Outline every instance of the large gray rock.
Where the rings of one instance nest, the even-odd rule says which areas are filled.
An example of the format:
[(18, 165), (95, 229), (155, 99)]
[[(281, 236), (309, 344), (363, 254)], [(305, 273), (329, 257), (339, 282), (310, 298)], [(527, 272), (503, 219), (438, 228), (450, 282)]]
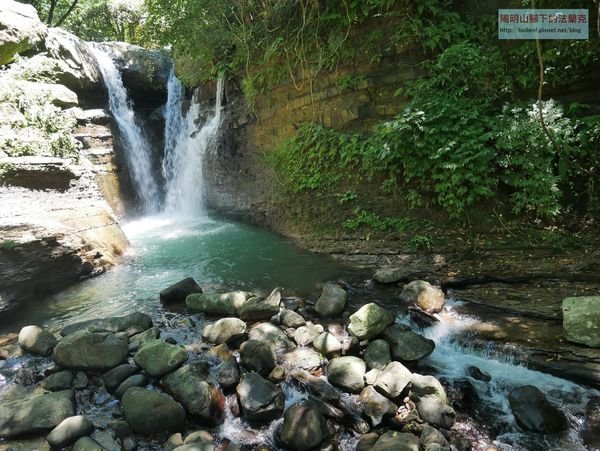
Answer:
[(369, 343), (365, 351), (364, 358), (368, 368), (383, 370), (391, 361), (390, 347), (386, 340), (378, 339)]
[(338, 339), (333, 335), (327, 332), (324, 332), (314, 339), (313, 344), (314, 348), (320, 352), (327, 357), (329, 357), (340, 354), (342, 350), (342, 345)]
[(48, 331), (38, 326), (32, 325), (21, 328), (18, 338), (18, 343), (23, 350), (30, 353), (45, 356), (50, 355), (57, 343), (56, 337)]
[(434, 426), (445, 429), (450, 429), (454, 423), (456, 414), (453, 408), (447, 404), (447, 396), (440, 382), (433, 376), (426, 376), (413, 373), (411, 379), (410, 399), (414, 402), (420, 417), (427, 422)]
[(584, 443), (591, 449), (600, 449), (600, 397), (594, 396), (588, 403), (586, 407), (586, 414), (580, 435)]
[(233, 339), (237, 339), (245, 334), (247, 327), (245, 322), (237, 318), (222, 318), (214, 323), (206, 325), (203, 330), (202, 335), (203, 339), (207, 342), (217, 344), (227, 343)]
[(428, 375), (421, 375), (417, 373), (413, 373), (411, 376), (411, 391), (410, 396), (414, 399), (429, 396), (433, 396), (440, 400), (441, 403), (447, 404), (448, 400), (447, 395), (441, 383), (434, 376)]
[(563, 299), (562, 303), (563, 323), (563, 330), (566, 340), (592, 347), (600, 347), (600, 296), (586, 296), (582, 297), (571, 297)]
[(247, 373), (242, 377), (240, 382), (236, 388), (236, 390), (245, 419), (251, 422), (265, 422), (273, 420), (277, 418), (283, 413), (284, 403), (284, 396), (280, 387), (268, 381), (256, 373)]
[(404, 301), (416, 305), (427, 313), (437, 313), (442, 310), (445, 302), (445, 297), (443, 292), (440, 288), (432, 286), (429, 282), (418, 280), (411, 282), (404, 287), (399, 297)]
[(295, 346), (293, 342), (291, 342), (282, 330), (270, 323), (260, 323), (251, 328), (248, 335), (251, 340), (263, 341), (269, 345), (273, 350), (277, 354), (283, 353), (293, 349)]
[(201, 288), (193, 278), (187, 277), (161, 291), (159, 295), (161, 302), (165, 303), (184, 302), (187, 296), (191, 294), (203, 292)]
[(188, 412), (203, 424), (214, 426), (222, 422), (224, 413), (225, 403), (225, 398), (218, 388), (206, 380), (206, 372), (202, 364), (197, 365), (187, 365), (167, 375), (161, 379), (161, 383), (165, 390), (181, 403)]
[(375, 388), (386, 396), (391, 399), (397, 398), (405, 389), (411, 381), (412, 373), (399, 362), (391, 362), (385, 367), (377, 377), (374, 384)]
[(393, 431), (388, 431), (380, 436), (371, 449), (371, 451), (419, 451), (419, 438), (411, 433), (400, 433)]
[(148, 381), (148, 377), (144, 374), (135, 374), (128, 377), (118, 386), (114, 392), (114, 396), (118, 399), (122, 398), (122, 397), (127, 390), (133, 387), (143, 387), (147, 385)]
[(65, 86), (60, 84), (36, 82), (23, 80), (10, 80), (6, 82), (4, 80), (0, 86), (0, 97), (10, 93), (23, 92), (33, 97), (46, 99), (54, 105), (63, 108), (68, 108), (77, 106), (79, 102), (77, 94)]
[(300, 369), (308, 371), (314, 370), (320, 367), (323, 362), (321, 355), (316, 351), (310, 348), (298, 348), (281, 356), (281, 363), (289, 369)]
[(381, 268), (376, 271), (373, 277), (374, 280), (380, 283), (384, 284), (395, 283), (403, 280), (412, 272), (406, 268), (398, 267), (384, 267), (386, 268)]
[(227, 390), (235, 386), (239, 383), (240, 377), (240, 370), (236, 358), (232, 356), (221, 363), (218, 368), (217, 375), (217, 380), (220, 386)]
[(60, 333), (63, 337), (76, 332), (90, 328), (94, 330), (116, 332), (126, 332), (131, 336), (144, 331), (152, 327), (152, 319), (147, 315), (140, 312), (136, 312), (120, 317), (113, 317), (88, 320), (68, 325), (63, 328)]
[(513, 389), (509, 394), (509, 403), (517, 424), (525, 430), (540, 433), (552, 433), (562, 431), (568, 429), (568, 422), (563, 412), (549, 402), (544, 394), (537, 387), (531, 386), (523, 386)]
[(238, 310), (240, 318), (247, 321), (262, 320), (269, 319), (280, 312), (281, 292), (281, 288), (275, 288), (267, 298), (255, 297), (248, 299)]
[(288, 327), (297, 328), (305, 325), (306, 322), (302, 315), (292, 310), (284, 309), (281, 313), (281, 322), (284, 326)]
[(101, 445), (93, 439), (91, 437), (85, 436), (76, 441), (73, 447), (73, 451), (105, 451), (106, 449)]
[(285, 414), (282, 428), (279, 437), (282, 443), (287, 447), (294, 450), (308, 450), (318, 446), (329, 434), (329, 432), (326, 421), (319, 408), (314, 402), (308, 401), (290, 406)]
[(125, 418), (130, 427), (137, 433), (148, 435), (167, 431), (171, 432), (180, 431), (185, 428), (186, 416), (184, 408), (170, 397), (165, 394), (154, 391), (149, 391), (143, 388), (133, 387), (126, 391), (122, 399), (122, 406)]
[(15, 54), (20, 54), (35, 47), (43, 41), (47, 33), (47, 28), (39, 19), (36, 9), (32, 6), (11, 0), (3, 0), (0, 3), (0, 65), (4, 65), (13, 61)]
[(42, 432), (50, 430), (59, 424), (65, 419), (74, 415), (74, 392), (70, 390), (56, 392), (38, 395), (26, 400), (20, 400), (14, 403), (2, 403), (0, 406), (0, 438), (8, 438), (20, 435)]
[(248, 340), (241, 345), (240, 350), (240, 362), (243, 367), (250, 371), (255, 371), (263, 376), (266, 376), (275, 368), (277, 360), (275, 352), (271, 346), (267, 342), (255, 340)]
[(365, 362), (359, 358), (351, 356), (344, 356), (335, 358), (329, 361), (327, 369), (327, 375), (328, 379), (331, 384), (351, 393), (358, 393), (363, 389), (365, 384), (364, 379), (366, 368)]
[(370, 303), (363, 306), (356, 312), (349, 317), (350, 323), (348, 327), (348, 331), (360, 340), (372, 338), (378, 335), (394, 322), (394, 315), (387, 310), (373, 303)]
[(408, 327), (401, 325), (393, 325), (386, 328), (383, 334), (383, 338), (389, 343), (392, 357), (393, 359), (408, 362), (413, 362), (428, 356), (435, 350), (435, 344), (432, 340), (425, 338), (409, 329)]
[(64, 420), (51, 431), (46, 438), (47, 442), (54, 448), (64, 448), (74, 443), (81, 437), (89, 435), (94, 430), (94, 426), (91, 421), (82, 415), (68, 417)]
[(39, 385), (44, 389), (50, 391), (56, 391), (65, 390), (70, 388), (73, 382), (74, 376), (72, 371), (68, 370), (64, 370), (52, 374), (45, 378)]
[(338, 285), (330, 282), (324, 285), (321, 296), (320, 296), (315, 305), (315, 309), (321, 316), (328, 317), (337, 315), (343, 312), (344, 308), (345, 308), (347, 295), (345, 290)]
[(117, 389), (122, 382), (130, 376), (137, 372), (140, 369), (136, 366), (125, 363), (115, 367), (102, 375), (102, 379), (108, 391), (112, 392)]
[(306, 346), (312, 343), (317, 336), (324, 332), (324, 328), (318, 324), (315, 325), (311, 324), (310, 325), (302, 326), (297, 329), (294, 333), (294, 341), (300, 346)]
[(239, 291), (224, 293), (199, 293), (191, 294), (186, 297), (185, 302), (188, 308), (211, 315), (222, 316), (228, 316), (235, 315), (238, 307), (245, 303), (250, 293)]
[(66, 368), (88, 370), (108, 370), (123, 362), (127, 358), (128, 352), (128, 345), (127, 341), (109, 332), (96, 332), (80, 331), (65, 337), (60, 341), (54, 349), (53, 358), (57, 365)]
[(132, 359), (149, 374), (154, 377), (160, 377), (176, 369), (189, 359), (186, 351), (181, 347), (157, 340), (145, 346), (136, 353)]
[(363, 411), (371, 421), (371, 425), (375, 427), (380, 424), (384, 416), (393, 416), (397, 410), (397, 406), (387, 398), (379, 393), (371, 386), (366, 386), (361, 392), (359, 398), (360, 405)]
[(102, 76), (95, 57), (90, 50), (90, 44), (80, 39), (76, 36), (60, 28), (50, 28), (45, 41), (45, 45), (48, 55), (54, 62), (54, 66), (52, 69), (52, 74), (58, 82), (77, 92), (88, 91), (95, 91), (101, 88), (102, 80)]
[(336, 404), (340, 402), (340, 396), (337, 390), (326, 380), (322, 378), (314, 376), (303, 370), (298, 369), (290, 371), (290, 377), (302, 385), (311, 394), (324, 401)]

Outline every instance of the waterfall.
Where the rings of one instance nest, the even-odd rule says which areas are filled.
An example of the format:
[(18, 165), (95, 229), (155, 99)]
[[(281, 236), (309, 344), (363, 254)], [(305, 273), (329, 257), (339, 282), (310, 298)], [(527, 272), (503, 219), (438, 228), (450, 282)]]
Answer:
[(142, 204), (142, 212), (147, 213), (153, 213), (159, 210), (159, 190), (152, 170), (151, 155), (151, 148), (137, 120), (122, 80), (121, 75), (111, 58), (107, 53), (95, 46), (91, 48), (98, 62), (109, 95), (109, 108), (117, 124), (125, 149), (125, 160), (136, 192)]
[(217, 80), (215, 109), (205, 120), (204, 124), (198, 129), (198, 124), (202, 119), (206, 112), (202, 110), (201, 103), (193, 101), (185, 117), (182, 116), (182, 104), (184, 97), (184, 89), (171, 70), (168, 85), (168, 99), (165, 114), (165, 158), (163, 164), (163, 174), (166, 181), (164, 212), (171, 215), (191, 217), (196, 217), (204, 214), (204, 178), (203, 173), (204, 159), (210, 150), (215, 146), (221, 120), (221, 107), (224, 83), (222, 77)]

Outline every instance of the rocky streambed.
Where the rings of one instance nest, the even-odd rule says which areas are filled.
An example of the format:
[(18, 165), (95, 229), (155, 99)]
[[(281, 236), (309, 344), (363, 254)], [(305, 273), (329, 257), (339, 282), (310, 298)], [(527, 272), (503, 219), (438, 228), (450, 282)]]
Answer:
[[(589, 402), (587, 414), (561, 405), (534, 385), (545, 386), (541, 375), (533, 385), (527, 379), (511, 388), (504, 400), (507, 411), (499, 411), (478, 396), (480, 386), (490, 392), (503, 378), (470, 364), (460, 378), (449, 378), (438, 368), (440, 347), (417, 324), (442, 322), (449, 309), (443, 291), (423, 281), (410, 282), (400, 292), (400, 300), (408, 306), (415, 323), (374, 302), (353, 304), (347, 296), (356, 289), (343, 282), (325, 284), (315, 303), (295, 297), (283, 297), (279, 287), (266, 296), (256, 296), (246, 291), (207, 293), (190, 277), (160, 292), (160, 300), (173, 312), (157, 319), (138, 311), (121, 317), (98, 318), (66, 325), (57, 333), (35, 326), (25, 326), (11, 344), (4, 345), (0, 371), (0, 446), (12, 449), (177, 449), (181, 450), (240, 449), (440, 450), (499, 449), (584, 449), (598, 445), (597, 401), (590, 399), (594, 392), (575, 389), (578, 405)], [(506, 432), (534, 437), (528, 441), (493, 440)]]

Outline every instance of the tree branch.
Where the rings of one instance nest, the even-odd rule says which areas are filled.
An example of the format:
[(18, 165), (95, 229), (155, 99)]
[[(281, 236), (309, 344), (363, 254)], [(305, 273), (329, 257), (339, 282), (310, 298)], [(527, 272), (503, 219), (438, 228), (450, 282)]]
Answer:
[(62, 16), (55, 25), (55, 27), (60, 27), (62, 24), (66, 19), (72, 12), (76, 6), (78, 2), (78, 0), (73, 0), (73, 1), (69, 8), (68, 9)]

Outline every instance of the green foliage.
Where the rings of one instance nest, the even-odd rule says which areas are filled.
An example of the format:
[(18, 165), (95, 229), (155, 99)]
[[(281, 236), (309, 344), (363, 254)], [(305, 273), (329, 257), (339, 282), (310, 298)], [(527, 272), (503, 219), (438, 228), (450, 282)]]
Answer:
[(343, 90), (347, 90), (349, 91), (356, 90), (362, 81), (366, 80), (366, 75), (363, 74), (359, 75), (354, 75), (350, 74), (343, 77), (338, 80), (338, 86)]
[(359, 207), (354, 209), (354, 216), (344, 221), (342, 225), (346, 229), (352, 231), (357, 231), (363, 229), (385, 232), (402, 232), (418, 230), (429, 227), (414, 219), (406, 217), (402, 218), (398, 218), (382, 217), (372, 212), (367, 211)]
[(5, 251), (14, 252), (22, 250), (21, 242), (20, 244), (19, 242), (12, 240), (1, 240), (0, 243), (0, 251)]
[(429, 236), (421, 235), (415, 235), (409, 239), (407, 243), (408, 246), (416, 250), (426, 250), (430, 251), (432, 248), (432, 244), (433, 244), (432, 240)]

